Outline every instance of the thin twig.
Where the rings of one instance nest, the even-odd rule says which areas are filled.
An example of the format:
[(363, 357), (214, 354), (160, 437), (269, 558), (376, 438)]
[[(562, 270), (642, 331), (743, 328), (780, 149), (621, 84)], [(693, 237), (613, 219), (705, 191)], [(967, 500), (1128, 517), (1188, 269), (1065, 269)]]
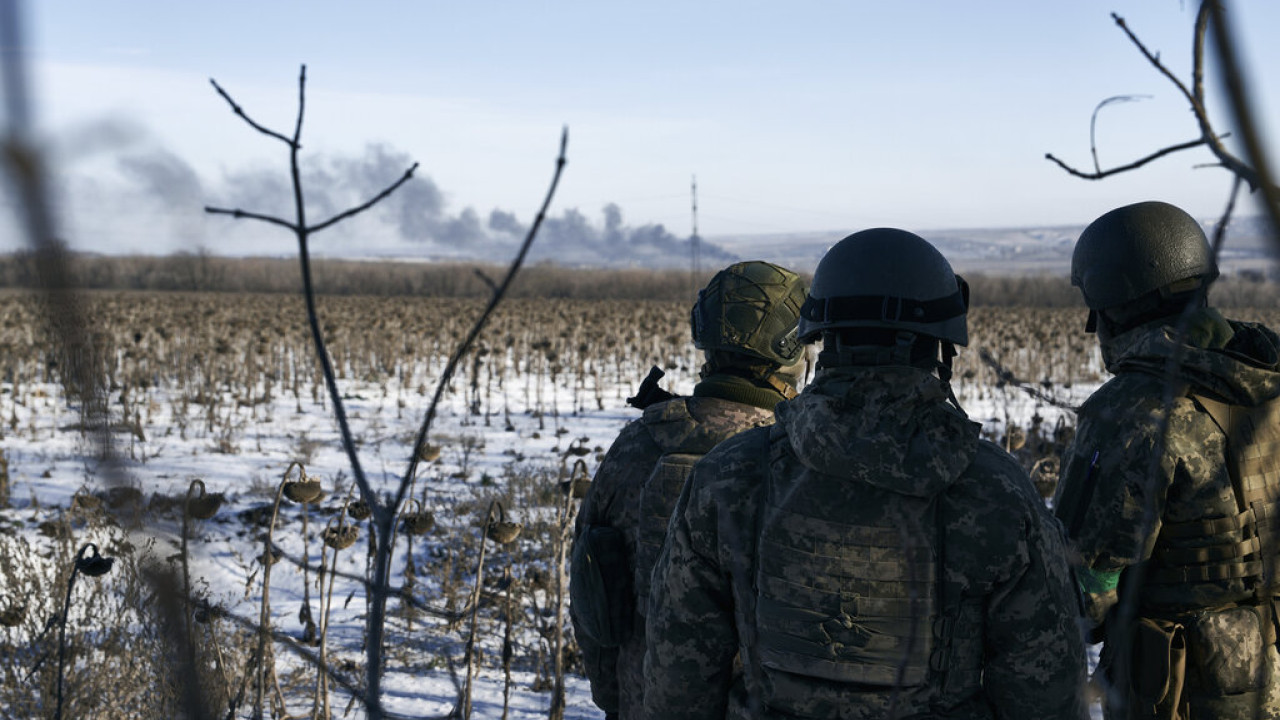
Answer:
[(1059, 408), (1075, 413), (1079, 408), (1037, 388), (1033, 384), (1017, 378), (1015, 374), (1000, 363), (998, 359), (985, 349), (979, 349), (979, 356), (983, 363), (987, 365), (995, 371), (999, 383), (1011, 385), (1042, 401)]
[(1049, 152), (1045, 157), (1076, 177), (1093, 180), (1136, 169), (1160, 157), (1204, 144), (1225, 169), (1242, 178), (1255, 190), (1259, 185), (1259, 177), (1256, 171), (1229, 151), (1222, 142), (1229, 134), (1218, 134), (1214, 129), (1204, 102), (1203, 77), (1203, 39), (1211, 12), (1215, 12), (1216, 0), (1203, 0), (1197, 15), (1194, 32), (1193, 49), (1192, 88), (1188, 88), (1161, 60), (1158, 54), (1150, 51), (1130, 28), (1124, 18), (1115, 13), (1111, 15), (1116, 24), (1151, 65), (1174, 85), (1187, 101), (1194, 115), (1201, 134), (1199, 140), (1169, 146), (1126, 165), (1104, 171), (1097, 167), (1095, 149), (1095, 173), (1078, 171)]
[(273, 216), (247, 211), (240, 209), (231, 209), (208, 206), (204, 206), (205, 213), (216, 214), (229, 215), (237, 219), (252, 219), (275, 224), (295, 232), (297, 231), (297, 226), (290, 222)]
[(380, 699), (382, 650), (392, 548), (389, 544), (396, 509), (400, 506), (416, 472), (419, 459), (419, 449), (424, 444), (441, 397), (461, 359), (471, 347), (511, 285), (535, 239), (558, 186), (566, 161), (568, 130), (564, 127), (554, 173), (542, 205), (505, 277), (472, 329), (450, 359), (439, 381), (411, 451), (409, 464), (389, 507), (383, 507), (381, 503), (369, 502), (377, 531), (378, 549), (375, 559), (372, 606), (367, 616), (367, 685), (370, 704), (366, 706), (370, 720), (380, 720), (384, 717)]
[[(104, 459), (94, 469), (110, 488), (127, 484), (121, 466), (116, 462), (110, 427), (105, 385), (101, 376), (85, 356), (91, 357), (95, 346), (84, 311), (70, 275), (67, 248), (57, 235), (42, 157), (31, 138), (35, 135), (28, 97), (28, 80), (19, 8), (16, 0), (0, 0), (0, 71), (3, 75), (4, 108), (7, 125), (3, 145), (3, 164), (11, 177), (18, 197), (16, 204), (28, 243), (35, 255), (37, 270), (45, 300), (46, 325), (53, 330), (58, 349), (68, 360), (61, 371), (64, 384), (77, 387), (82, 403), (83, 425), (98, 457)], [(179, 637), (176, 641), (166, 634), (165, 639), (178, 648), (190, 645), (191, 637)], [(165, 592), (164, 587), (154, 587), (159, 596)]]
[(329, 219), (308, 228), (308, 233), (316, 233), (342, 220), (346, 219), (366, 210), (392, 193), (412, 177), (419, 165), (416, 161), (396, 182), (365, 203), (356, 207), (343, 212)]
[[(419, 432), (405, 478), (410, 478), (418, 463), (418, 449), (425, 442), (443, 392), (461, 360), (479, 335), (499, 303), (503, 299), (520, 268), (544, 219), (557, 187), (566, 161), (566, 152), (568, 137), (568, 127), (562, 130), (559, 155), (556, 161), (556, 168), (549, 189), (542, 205), (516, 256), (499, 286), (494, 291), (488, 304), (471, 330), (451, 358), (437, 387)], [(407, 483), (402, 481), (401, 490), (396, 499), (396, 505), (402, 500)]]
[(1212, 25), (1223, 82), (1227, 89), (1231, 108), (1245, 148), (1245, 153), (1256, 174), (1257, 183), (1250, 186), (1262, 190), (1264, 210), (1271, 223), (1271, 235), (1273, 244), (1280, 249), (1280, 190), (1277, 186), (1270, 162), (1262, 144), (1259, 129), (1244, 83), (1242, 68), (1235, 50), (1234, 35), (1229, 28), (1227, 16), (1218, 2), (1207, 2), (1212, 16)]
[(214, 79), (210, 78), (210, 82), (216, 91), (230, 106), (234, 113), (242, 119), (253, 128), (263, 134), (281, 141), (287, 144), (293, 145), (293, 141), (281, 134), (271, 130), (261, 125), (249, 117), (244, 111)]
[(1096, 123), (1099, 112), (1105, 107), (1112, 104), (1127, 102), (1134, 102), (1152, 97), (1148, 95), (1117, 95), (1105, 99), (1096, 106), (1091, 116), (1090, 125), (1090, 141), (1091, 153), (1094, 163), (1095, 173), (1101, 174), (1102, 170), (1098, 158), (1096, 139)]
[(1045, 158), (1055, 163), (1061, 168), (1072, 175), (1086, 180), (1099, 180), (1110, 176), (1139, 168), (1155, 160), (1170, 154), (1206, 144), (1206, 140), (1202, 138), (1164, 148), (1145, 157), (1125, 165), (1097, 172), (1086, 172), (1075, 169), (1051, 153), (1046, 153)]

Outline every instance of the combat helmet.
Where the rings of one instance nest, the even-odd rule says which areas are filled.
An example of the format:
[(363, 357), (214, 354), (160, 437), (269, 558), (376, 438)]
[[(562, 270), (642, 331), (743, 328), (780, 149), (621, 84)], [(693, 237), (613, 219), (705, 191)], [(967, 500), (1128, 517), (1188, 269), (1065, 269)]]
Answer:
[(733, 264), (717, 273), (699, 294), (690, 316), (693, 340), (697, 348), (706, 351), (726, 351), (762, 359), (780, 366), (788, 366), (797, 362), (804, 354), (804, 348), (797, 338), (797, 322), (806, 293), (805, 283), (796, 273), (765, 261), (747, 261)]
[(1148, 201), (1117, 208), (1099, 217), (1084, 230), (1075, 246), (1072, 260), (1071, 283), (1082, 291), (1087, 306), (1093, 311), (1108, 310), (1134, 301), (1156, 291), (1164, 295), (1192, 289), (1217, 277), (1219, 272), (1206, 236), (1199, 223), (1183, 210), (1164, 202)]
[(956, 345), (967, 345), (968, 284), (955, 273), (943, 255), (926, 240), (910, 232), (891, 228), (876, 228), (857, 232), (841, 240), (826, 253), (816, 269), (810, 295), (803, 308), (799, 325), (800, 340), (806, 343), (816, 340), (824, 331), (857, 328), (896, 330), (926, 336)]

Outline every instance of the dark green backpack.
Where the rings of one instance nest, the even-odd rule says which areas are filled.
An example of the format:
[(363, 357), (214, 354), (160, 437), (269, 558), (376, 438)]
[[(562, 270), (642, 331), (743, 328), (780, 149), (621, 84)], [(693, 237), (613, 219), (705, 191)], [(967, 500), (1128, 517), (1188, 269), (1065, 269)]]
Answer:
[(633, 609), (632, 574), (627, 565), (623, 532), (615, 527), (604, 525), (588, 525), (574, 542), (571, 558), (570, 600), (578, 629), (602, 647), (617, 647), (630, 636)]

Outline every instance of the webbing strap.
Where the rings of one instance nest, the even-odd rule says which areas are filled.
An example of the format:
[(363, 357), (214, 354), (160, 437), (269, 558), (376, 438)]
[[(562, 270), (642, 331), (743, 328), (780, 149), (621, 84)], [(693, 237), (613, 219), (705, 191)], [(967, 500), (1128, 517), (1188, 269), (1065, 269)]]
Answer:
[(1151, 582), (1161, 584), (1169, 584), (1218, 581), (1262, 576), (1262, 561), (1235, 562), (1178, 568), (1155, 568), (1150, 571)]
[(1207, 520), (1176, 523), (1164, 523), (1160, 531), (1161, 539), (1196, 537), (1208, 536), (1237, 531), (1255, 525), (1254, 512), (1250, 509), (1231, 516)]
[(1260, 539), (1256, 535), (1237, 543), (1225, 544), (1202, 547), (1184, 548), (1164, 548), (1156, 551), (1160, 560), (1171, 565), (1185, 565), (1211, 563), (1238, 558), (1260, 552), (1262, 548)]

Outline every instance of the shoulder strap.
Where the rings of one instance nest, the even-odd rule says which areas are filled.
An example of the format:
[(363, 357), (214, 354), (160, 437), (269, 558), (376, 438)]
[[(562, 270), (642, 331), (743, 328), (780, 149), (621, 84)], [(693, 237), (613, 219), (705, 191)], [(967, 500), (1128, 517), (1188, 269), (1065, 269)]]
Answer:
[(946, 492), (945, 488), (934, 495), (930, 504), (935, 517), (935, 537), (937, 550), (936, 573), (936, 584), (938, 596), (938, 614), (933, 623), (932, 632), (935, 642), (934, 650), (929, 660), (930, 670), (936, 674), (936, 682), (931, 683), (936, 696), (946, 694), (948, 672), (952, 663), (952, 639), (959, 613), (959, 604), (949, 586), (946, 576), (946, 514), (944, 510), (944, 497)]
[[(768, 430), (768, 441), (760, 444), (760, 452), (757, 459), (760, 484), (752, 524), (749, 529), (752, 540), (751, 558), (748, 575), (752, 590), (751, 596), (753, 604), (759, 593), (759, 582), (758, 578), (760, 547), (759, 540), (767, 497), (773, 483), (773, 463), (785, 450), (782, 444), (787, 436), (781, 427), (776, 425)], [(742, 657), (743, 665), (748, 685), (747, 701), (748, 717), (763, 717), (762, 698), (761, 692), (763, 687), (762, 666), (759, 657)], [(741, 647), (754, 654), (759, 645), (757, 641), (756, 610), (755, 606), (742, 609), (743, 617), (750, 618), (744, 625)]]

